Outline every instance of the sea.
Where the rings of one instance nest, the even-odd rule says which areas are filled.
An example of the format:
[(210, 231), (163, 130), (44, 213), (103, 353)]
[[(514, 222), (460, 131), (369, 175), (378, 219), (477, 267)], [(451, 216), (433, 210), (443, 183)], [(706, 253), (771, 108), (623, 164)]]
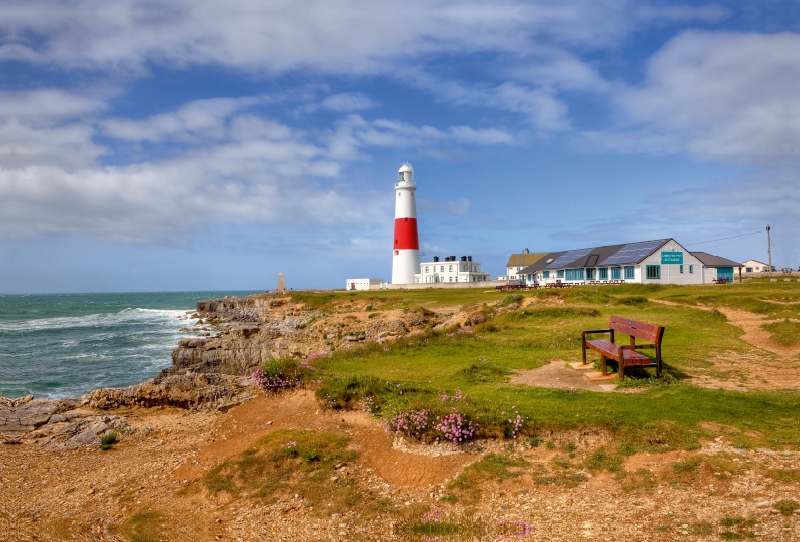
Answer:
[(171, 351), (176, 347), (178, 339), (198, 335), (194, 333), (180, 332), (180, 328), (192, 328), (196, 321), (189, 318), (198, 300), (249, 295), (255, 291), (173, 292), (27, 295), (0, 295), (0, 396), (15, 398), (30, 394), (42, 398), (77, 397), (99, 387), (124, 387), (142, 382), (157, 375), (160, 370), (171, 365)]

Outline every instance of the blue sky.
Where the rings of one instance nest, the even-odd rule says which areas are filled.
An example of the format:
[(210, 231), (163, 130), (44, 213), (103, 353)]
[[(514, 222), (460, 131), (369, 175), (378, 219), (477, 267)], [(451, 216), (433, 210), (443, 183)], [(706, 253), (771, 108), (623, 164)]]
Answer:
[(682, 2), (574, 1), (550, 2), (346, 1), (172, 1), (164, 6), (148, 1), (73, 0), (65, 2), (27, 0), (0, 4), (0, 293), (108, 291), (270, 289), (281, 270), (293, 288), (341, 288), (346, 277), (390, 277), (394, 179), (401, 162), (411, 161), (417, 174), (421, 246), (426, 256), (472, 254), (494, 276), (503, 273), (508, 254), (522, 250), (545, 251), (672, 237), (688, 247), (739, 260), (766, 258), (765, 224), (772, 225), (775, 265), (800, 265), (798, 170), (800, 159), (800, 5), (796, 2)]

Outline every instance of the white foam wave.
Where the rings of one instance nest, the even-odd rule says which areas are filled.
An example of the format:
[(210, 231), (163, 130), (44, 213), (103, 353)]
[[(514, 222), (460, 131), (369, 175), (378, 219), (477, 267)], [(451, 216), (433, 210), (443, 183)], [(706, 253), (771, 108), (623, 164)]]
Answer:
[(186, 326), (186, 320), (180, 320), (176, 317), (185, 315), (185, 310), (150, 309), (138, 308), (128, 308), (115, 313), (101, 313), (75, 317), (61, 317), (34, 319), (16, 322), (0, 322), (0, 331), (34, 331), (56, 329), (83, 328), (92, 327), (108, 327), (128, 323), (169, 323), (176, 327)]

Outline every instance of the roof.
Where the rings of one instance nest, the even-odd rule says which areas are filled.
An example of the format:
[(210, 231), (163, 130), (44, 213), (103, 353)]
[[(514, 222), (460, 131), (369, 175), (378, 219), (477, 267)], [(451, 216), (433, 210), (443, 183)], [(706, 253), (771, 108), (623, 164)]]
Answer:
[(536, 262), (548, 253), (523, 253), (521, 254), (512, 254), (509, 259), (506, 267), (522, 267), (534, 264)]
[(707, 267), (742, 267), (743, 264), (717, 256), (712, 255), (704, 252), (692, 252), (692, 255), (702, 262)]
[(542, 270), (550, 263), (554, 261), (567, 252), (563, 251), (561, 252), (557, 252), (547, 253), (541, 257), (538, 261), (533, 264), (526, 267), (519, 272), (522, 274), (531, 274)]
[(545, 269), (550, 270), (569, 268), (591, 267), (612, 265), (616, 266), (639, 263), (672, 239), (657, 240), (580, 249), (546, 254), (534, 263), (519, 272), (525, 274), (531, 274)]
[(761, 264), (762, 265), (767, 266), (768, 264), (759, 260), (751, 259), (744, 262), (745, 263), (752, 262)]

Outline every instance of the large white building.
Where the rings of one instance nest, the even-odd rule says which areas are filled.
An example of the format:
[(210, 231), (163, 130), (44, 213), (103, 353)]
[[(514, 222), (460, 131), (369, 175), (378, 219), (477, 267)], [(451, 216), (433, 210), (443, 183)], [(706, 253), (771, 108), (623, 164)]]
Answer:
[(733, 282), (735, 268), (741, 269), (742, 264), (704, 253), (691, 253), (672, 238), (651, 241), (573, 250), (546, 254), (533, 264), (521, 270), (519, 274), (524, 275), (526, 284), (570, 283), (574, 284), (605, 283), (612, 281), (622, 281), (628, 283), (661, 284), (693, 284), (710, 283), (715, 279), (726, 278)]
[(415, 274), (415, 283), (421, 284), (467, 282), (484, 282), (490, 280), (490, 274), (481, 271), (481, 263), (472, 261), (472, 256), (461, 256), (460, 262), (455, 256), (445, 257), (444, 261), (440, 261), (439, 256), (434, 256), (432, 262), (424, 262), (420, 264), (420, 273)]

